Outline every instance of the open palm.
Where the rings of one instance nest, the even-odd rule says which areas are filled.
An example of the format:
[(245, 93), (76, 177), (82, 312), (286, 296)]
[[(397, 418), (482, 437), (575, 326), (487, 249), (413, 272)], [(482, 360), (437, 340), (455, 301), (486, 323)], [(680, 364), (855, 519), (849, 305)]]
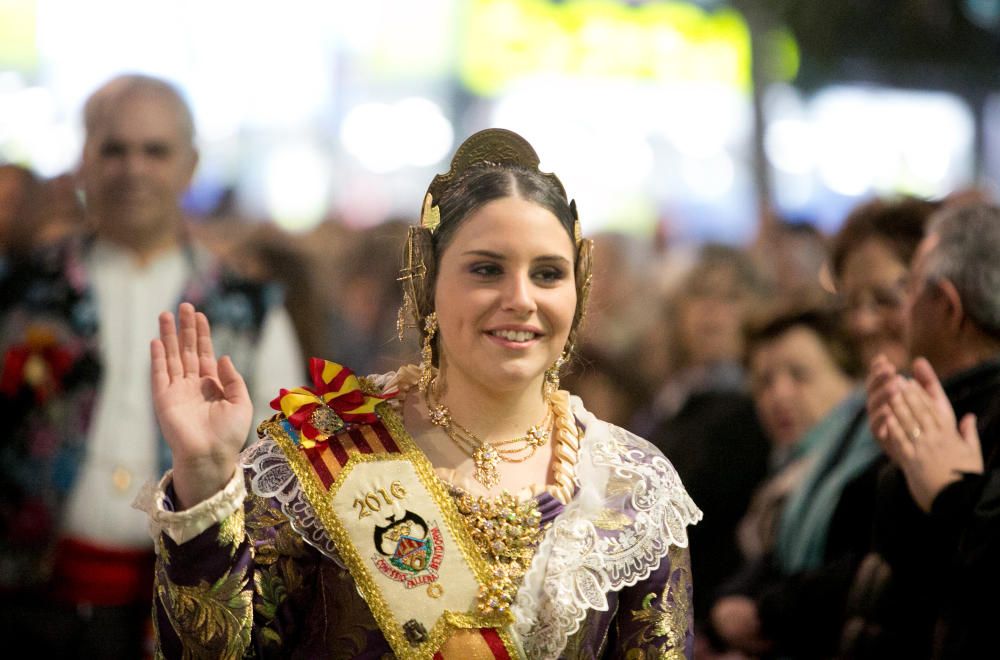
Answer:
[(179, 332), (175, 327), (173, 315), (166, 311), (159, 316), (160, 337), (151, 342), (151, 367), (153, 403), (162, 432), (173, 453), (175, 491), (183, 507), (189, 507), (219, 491), (232, 476), (252, 422), (253, 408), (245, 383), (229, 358), (216, 359), (210, 336), (208, 319), (187, 302), (179, 306)]

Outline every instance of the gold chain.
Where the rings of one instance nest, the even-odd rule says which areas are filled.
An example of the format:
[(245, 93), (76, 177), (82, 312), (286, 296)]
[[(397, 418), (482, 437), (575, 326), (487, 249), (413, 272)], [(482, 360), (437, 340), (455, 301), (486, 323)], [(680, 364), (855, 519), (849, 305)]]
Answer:
[[(433, 385), (428, 387), (425, 398), (431, 422), (443, 429), (448, 437), (465, 453), (473, 460), (475, 467), (474, 478), (488, 488), (493, 488), (499, 481), (498, 466), (500, 462), (511, 463), (521, 463), (530, 459), (549, 439), (552, 420), (552, 406), (547, 406), (546, 415), (540, 423), (530, 427), (525, 435), (509, 440), (492, 443), (482, 440), (471, 431), (453, 419), (448, 407), (433, 399)], [(503, 448), (515, 444), (522, 445), (514, 448)]]

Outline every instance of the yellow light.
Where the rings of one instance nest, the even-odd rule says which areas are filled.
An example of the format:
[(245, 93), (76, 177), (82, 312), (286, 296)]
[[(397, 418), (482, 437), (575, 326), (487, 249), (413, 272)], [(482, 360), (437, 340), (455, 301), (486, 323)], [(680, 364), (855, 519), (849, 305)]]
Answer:
[[(493, 96), (521, 78), (540, 76), (559, 76), (683, 82), (710, 81), (744, 89), (750, 87), (750, 32), (742, 16), (729, 8), (709, 13), (692, 4), (679, 2), (655, 2), (632, 7), (617, 0), (568, 0), (558, 3), (547, 0), (471, 0), (466, 9), (459, 52), (461, 79), (473, 93)], [(798, 52), (791, 35), (779, 33), (778, 63), (782, 79), (793, 78), (798, 65)]]
[(26, 72), (34, 70), (38, 64), (36, 36), (36, 19), (37, 9), (35, 0), (0, 0), (0, 69), (12, 69)]

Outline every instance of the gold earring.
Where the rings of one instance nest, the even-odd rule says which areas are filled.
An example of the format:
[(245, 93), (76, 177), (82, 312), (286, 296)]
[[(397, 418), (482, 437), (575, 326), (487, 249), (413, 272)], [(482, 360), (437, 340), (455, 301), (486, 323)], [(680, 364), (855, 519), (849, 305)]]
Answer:
[(543, 386), (543, 394), (546, 400), (550, 399), (560, 388), (560, 371), (562, 367), (568, 360), (569, 352), (568, 347), (545, 372)]
[(424, 326), (424, 337), (421, 350), (420, 375), (418, 386), (421, 392), (427, 392), (430, 385), (434, 378), (433, 367), (433, 340), (438, 328), (438, 324), (436, 312), (432, 312), (425, 317)]

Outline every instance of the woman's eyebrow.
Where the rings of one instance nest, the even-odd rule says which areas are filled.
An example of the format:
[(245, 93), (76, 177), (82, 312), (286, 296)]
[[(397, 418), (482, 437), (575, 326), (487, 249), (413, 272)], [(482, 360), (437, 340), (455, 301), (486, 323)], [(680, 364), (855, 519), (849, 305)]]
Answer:
[(474, 250), (469, 250), (463, 253), (463, 256), (477, 256), (501, 260), (507, 259), (504, 255), (500, 253), (487, 250), (478, 249)]
[[(478, 249), (474, 250), (469, 250), (463, 253), (463, 256), (475, 256), (494, 259), (502, 261), (507, 259), (506, 255), (489, 250)], [(555, 261), (567, 263), (572, 263), (564, 256), (556, 254), (541, 255), (532, 259), (532, 261)]]

